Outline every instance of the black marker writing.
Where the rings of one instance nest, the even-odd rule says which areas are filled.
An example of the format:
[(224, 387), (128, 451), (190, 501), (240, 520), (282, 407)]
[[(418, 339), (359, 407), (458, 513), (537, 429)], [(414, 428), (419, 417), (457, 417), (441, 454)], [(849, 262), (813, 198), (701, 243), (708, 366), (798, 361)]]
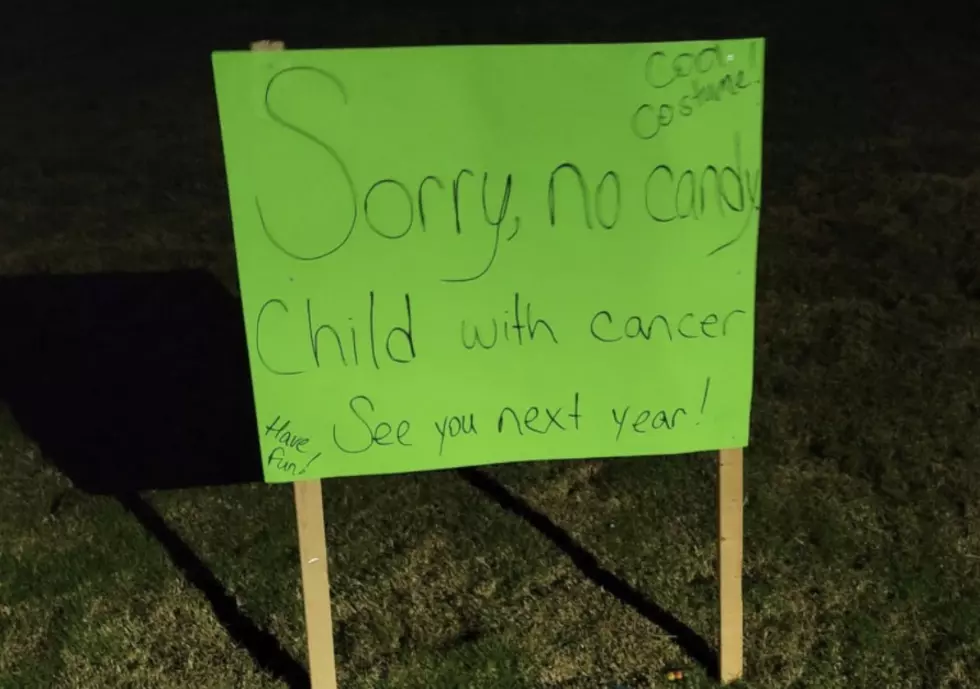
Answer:
[[(731, 239), (712, 250), (708, 255), (712, 256), (733, 245), (742, 238), (753, 216), (761, 211), (761, 170), (757, 170), (753, 181), (751, 171), (745, 169), (744, 174), (746, 183), (745, 187), (750, 205), (750, 212), (746, 214), (738, 233)], [(734, 139), (736, 164), (741, 171), (741, 139), (739, 134), (735, 132)]]
[(266, 315), (267, 308), (274, 306), (278, 307), (288, 315), (289, 311), (288, 306), (281, 299), (271, 299), (266, 301), (260, 309), (256, 321), (255, 347), (257, 355), (263, 366), (270, 372), (276, 375), (284, 375), (289, 376), (303, 374), (304, 370), (281, 370), (273, 367), (266, 356), (265, 351), (262, 345), (263, 339), (263, 319)]
[(610, 310), (602, 310), (594, 314), (589, 323), (589, 332), (594, 339), (607, 344), (627, 340), (633, 340), (670, 342), (700, 339), (714, 339), (728, 337), (731, 319), (737, 315), (745, 315), (746, 311), (739, 309), (732, 309), (720, 315), (714, 312), (699, 316), (690, 311), (674, 318), (663, 314), (621, 316), (617, 318)]
[[(419, 184), (417, 193), (418, 199), (419, 218), (423, 232), (426, 230), (426, 218), (423, 199), (423, 190), (426, 182), (432, 181), (436, 183), (439, 189), (443, 190), (444, 186), (441, 180), (437, 177), (432, 175), (427, 175)], [(457, 233), (459, 228), (458, 221), (458, 213), (457, 216)]]
[[(672, 102), (656, 104), (646, 103), (639, 105), (631, 116), (630, 125), (634, 135), (641, 139), (650, 140), (672, 125), (677, 117), (686, 118), (692, 116), (699, 107), (737, 95), (744, 90), (761, 83), (759, 79), (750, 79), (743, 70), (731, 70), (719, 75), (720, 70), (726, 67), (731, 56), (724, 57), (719, 44), (713, 44), (696, 53), (683, 52), (671, 58), (663, 51), (654, 51), (647, 59), (644, 76), (647, 83), (657, 91), (687, 79), (688, 92), (676, 97)], [(750, 67), (754, 68), (754, 53), (750, 53)], [(714, 71), (715, 75), (710, 78), (706, 75)]]
[[(497, 257), (500, 244), (501, 227), (507, 217), (512, 189), (512, 176), (508, 173), (500, 199), (492, 216), (489, 211), (492, 206), (487, 198), (489, 174), (483, 173), (482, 200), (483, 213), (485, 222), (493, 228), (493, 241), (489, 257), (485, 265), (467, 277), (453, 278), (443, 278), (443, 282), (458, 283), (475, 281), (487, 274), (493, 265)], [(456, 223), (457, 233), (461, 232), (458, 209), (458, 188), (454, 183), (454, 207), (456, 211)], [(519, 227), (519, 219), (515, 217), (514, 224), (515, 229), (509, 239), (513, 239)]]
[(289, 430), (291, 421), (287, 420), (280, 422), (281, 417), (277, 416), (275, 420), (265, 428), (265, 437), (272, 436), (276, 442), (285, 448), (291, 448), (301, 453), (305, 453), (304, 447), (309, 443), (309, 438), (297, 435), (293, 433)]
[(703, 414), (705, 410), (710, 390), (711, 379), (709, 375), (706, 379), (700, 410), (701, 414)]
[[(549, 178), (547, 196), (550, 227), (556, 227), (558, 220), (557, 209), (559, 205), (559, 189), (577, 189), (582, 203), (582, 219), (588, 229), (593, 229), (593, 207), (596, 219), (603, 228), (611, 229), (617, 224), (622, 207), (622, 187), (619, 175), (615, 170), (607, 170), (602, 176), (595, 188), (591, 190), (583, 172), (578, 166), (570, 162), (565, 162), (554, 168)], [(559, 187), (558, 182), (561, 171), (566, 171), (562, 178), (573, 176), (578, 185), (573, 185), (570, 179)]]
[[(534, 204), (546, 193), (548, 222), (552, 228), (584, 224), (587, 229), (619, 227), (623, 208), (644, 208), (654, 223), (704, 219), (713, 214), (745, 216), (737, 230), (723, 240), (713, 240), (707, 255), (714, 255), (742, 240), (761, 207), (761, 172), (742, 165), (740, 140), (735, 136), (735, 163), (683, 169), (652, 159), (644, 180), (624, 181), (616, 169), (585, 170), (573, 160), (552, 161), (549, 176), (525, 182), (507, 171), (483, 170), (463, 164), (454, 170), (426, 171), (401, 178), (389, 175), (355, 184), (342, 153), (327, 140), (346, 141), (342, 132), (330, 133), (331, 121), (322, 116), (300, 120), (286, 105), (294, 94), (315, 92), (334, 99), (342, 110), (351, 104), (347, 88), (338, 75), (315, 67), (301, 66), (279, 70), (265, 85), (264, 112), (275, 127), (307, 142), (325, 178), (293, 187), (312, 189), (312, 197), (299, 201), (305, 207), (326, 209), (310, 219), (312, 227), (288, 227), (260, 190), (254, 198), (258, 219), (268, 241), (285, 255), (300, 261), (314, 261), (338, 254), (359, 226), (369, 233), (371, 242), (405, 242), (423, 236), (442, 241), (466, 241), (465, 252), (433, 251), (449, 264), (439, 268), (439, 279), (453, 285), (481, 280), (501, 262), (502, 247), (535, 228), (522, 229), (518, 185), (530, 183)], [(671, 93), (672, 103), (641, 103), (633, 114), (631, 125), (639, 138), (650, 139), (678, 118), (693, 115), (698, 108), (733, 96), (761, 82), (733, 65), (719, 42), (697, 50), (670, 55), (660, 50), (649, 54), (642, 77), (655, 94)], [(371, 361), (376, 367), (385, 363), (376, 338), (354, 328), (356, 319), (319, 323), (310, 313), (312, 361), (284, 363), (262, 349), (259, 356), (265, 368), (276, 375), (296, 375), (333, 359), (343, 366), (357, 366), (369, 359), (358, 343), (371, 344)], [(289, 319), (295, 306), (280, 299), (266, 302), (259, 320), (278, 309), (277, 324)], [(414, 356), (414, 344), (409, 338), (407, 351), (394, 355), (399, 364)], [(757, 45), (751, 44), (747, 67), (755, 71)], [(308, 236), (307, 246), (297, 246), (296, 234)], [(320, 344), (320, 335), (331, 344)]]
[(277, 470), (288, 472), (295, 476), (305, 474), (309, 468), (323, 453), (317, 452), (308, 459), (302, 469), (298, 473), (296, 463), (288, 459), (287, 452), (293, 450), (300, 454), (307, 454), (310, 439), (294, 432), (291, 428), (291, 420), (277, 416), (273, 422), (266, 426), (264, 436), (268, 438), (271, 437), (277, 444), (270, 453), (267, 459), (267, 466), (275, 465)]
[(559, 165), (553, 170), (549, 178), (548, 193), (549, 218), (552, 227), (555, 227), (556, 221), (556, 208), (557, 204), (556, 195), (556, 182), (558, 173), (563, 170), (567, 170), (577, 177), (578, 185), (580, 190), (583, 207), (583, 218), (587, 228), (592, 229), (591, 215), (589, 205), (589, 197), (588, 186), (580, 169), (574, 164), (567, 162)]
[(493, 349), (498, 343), (510, 342), (519, 345), (533, 342), (537, 337), (558, 345), (558, 339), (552, 326), (543, 318), (535, 318), (532, 314), (532, 304), (528, 300), (524, 305), (522, 321), (521, 296), (515, 292), (513, 313), (506, 311), (498, 323), (498, 318), (491, 318), (489, 326), (470, 325), (465, 319), (461, 323), (461, 340), (464, 347), (469, 350), (479, 347), (485, 350)]
[[(386, 178), (375, 182), (369, 189), (364, 198), (364, 217), (370, 228), (378, 235), (387, 239), (397, 240), (405, 236), (411, 229), (414, 223), (414, 199), (406, 186), (398, 180)], [(392, 198), (402, 198), (404, 202), (403, 206), (407, 211), (398, 225), (384, 228), (378, 225), (372, 217), (372, 200), (376, 206), (379, 202), (385, 206), (392, 206)], [(382, 197), (381, 193), (386, 189), (391, 190)], [(419, 198), (421, 198), (421, 183), (419, 189)], [(381, 195), (381, 201), (376, 197)]]
[[(317, 194), (324, 197), (337, 187), (350, 203), (350, 210), (339, 218), (312, 218), (326, 228), (345, 227), (344, 234), (326, 241), (319, 250), (302, 250), (288, 246), (280, 236), (279, 225), (271, 218), (259, 194), (255, 198), (256, 211), (262, 229), (270, 243), (286, 255), (299, 261), (316, 261), (335, 254), (347, 244), (357, 226), (359, 208), (363, 209), (364, 222), (376, 236), (389, 240), (400, 240), (409, 236), (416, 222), (424, 232), (431, 222), (431, 215), (427, 215), (424, 194), (427, 182), (434, 182), (441, 196), (446, 190), (440, 177), (432, 174), (424, 175), (418, 182), (388, 177), (376, 180), (366, 186), (366, 192), (361, 199), (346, 163), (335, 148), (325, 141), (321, 134), (288, 120), (275, 106), (275, 88), (287, 75), (306, 91), (328, 88), (341, 96), (343, 105), (348, 105), (348, 93), (342, 81), (335, 75), (315, 67), (303, 66), (284, 69), (272, 76), (267, 84), (264, 104), (265, 112), (274, 123), (310, 142), (325, 155), (342, 177), (342, 185), (324, 182)], [(447, 282), (467, 282), (476, 280), (488, 273), (497, 258), (503, 224), (508, 220), (513, 180), (508, 173), (498, 197), (493, 198), (489, 190), (490, 174), (484, 171), (481, 195), (485, 223), (491, 231), (480, 233), (488, 237), (486, 259), (461, 276), (443, 278)], [(464, 167), (458, 171), (451, 185), (451, 197), (456, 235), (464, 234), (464, 228), (461, 214), (462, 196), (474, 193), (464, 191), (464, 179), (475, 176), (473, 171)], [(507, 239), (513, 239), (520, 226), (519, 218), (515, 217)]]
[[(288, 74), (312, 77), (303, 81), (304, 87), (311, 88), (322, 85), (331, 87), (341, 95), (344, 105), (348, 103), (347, 93), (343, 83), (334, 75), (318, 68), (306, 66), (286, 68), (272, 76), (267, 84), (264, 101), (264, 109), (271, 120), (280, 126), (297, 134), (323, 151), (341, 173), (352, 205), (349, 222), (332, 218), (323, 220), (323, 227), (329, 230), (346, 225), (346, 232), (339, 238), (327, 243), (325, 248), (317, 252), (302, 253), (288, 248), (279, 240), (270, 220), (266, 217), (259, 195), (255, 196), (255, 206), (263, 231), (270, 242), (278, 249), (291, 258), (303, 261), (310, 261), (322, 259), (340, 250), (350, 238), (354, 230), (357, 218), (357, 196), (354, 183), (346, 165), (336, 150), (315, 134), (288, 121), (273, 107), (272, 100), (273, 88), (277, 81)], [(323, 188), (324, 192), (328, 191), (333, 185), (325, 184)]]
[(286, 450), (281, 446), (275, 446), (270, 453), (266, 461), (266, 466), (269, 467), (275, 465), (276, 469), (280, 471), (288, 472), (295, 475), (297, 467), (295, 463), (290, 461), (286, 457)]
[[(396, 445), (406, 447), (412, 446), (406, 439), (411, 427), (410, 422), (406, 419), (402, 419), (394, 426), (385, 420), (375, 423), (368, 420), (367, 414), (375, 412), (375, 407), (370, 398), (364, 395), (359, 395), (351, 398), (348, 407), (363, 429), (360, 433), (348, 434), (360, 437), (352, 440), (349, 436), (343, 443), (340, 438), (337, 424), (333, 424), (333, 440), (336, 447), (343, 452), (349, 454), (359, 454), (367, 451), (375, 446), (383, 447)], [(391, 437), (394, 430), (395, 438)]]
[(319, 459), (322, 454), (321, 452), (317, 452), (314, 456), (310, 458), (299, 473), (298, 475), (305, 475), (311, 465), (318, 459)]
[(679, 416), (687, 416), (686, 409), (679, 407), (675, 408), (672, 412), (662, 409), (651, 412), (649, 409), (643, 409), (630, 415), (630, 406), (626, 406), (621, 410), (611, 409), (613, 419), (617, 427), (615, 439), (619, 440), (628, 423), (628, 427), (634, 434), (643, 434), (650, 430), (673, 430), (677, 425)]
[[(290, 338), (303, 339), (302, 351), (307, 354), (311, 369), (321, 369), (332, 364), (344, 367), (357, 366), (369, 359), (374, 368), (381, 369), (382, 363), (407, 364), (417, 357), (413, 328), (412, 300), (408, 293), (401, 295), (403, 314), (396, 319), (386, 320), (379, 331), (378, 298), (373, 290), (366, 295), (366, 310), (359, 316), (324, 317), (312, 298), (305, 299), (305, 319), (301, 321), (291, 317), (291, 312), (284, 300), (271, 298), (260, 309), (256, 324), (256, 347), (259, 360), (268, 371), (276, 375), (300, 375), (310, 369), (281, 370), (269, 364), (269, 354), (265, 345), (265, 333), (271, 328), (288, 333)], [(272, 306), (287, 314), (273, 322), (266, 322), (266, 312)], [(362, 349), (366, 339), (368, 351)]]
[(473, 171), (465, 168), (459, 171), (453, 182), (452, 189), (453, 210), (454, 210), (456, 233), (461, 235), (462, 231), (460, 220), (460, 183), (463, 175), (473, 176)]
[(443, 418), (442, 423), (434, 422), (435, 427), (440, 436), (439, 449), (439, 455), (442, 455), (447, 436), (450, 438), (455, 438), (461, 435), (477, 435), (478, 431), (473, 412), (467, 415), (447, 416)]
[(579, 393), (575, 392), (571, 411), (564, 411), (561, 406), (553, 408), (534, 405), (517, 409), (507, 406), (503, 407), (498, 416), (497, 425), (497, 433), (503, 433), (507, 430), (512, 430), (523, 436), (526, 432), (535, 434), (544, 435), (552, 431), (579, 430), (581, 415), (579, 411)]
[[(622, 192), (620, 180), (618, 174), (613, 171), (606, 171), (595, 191), (595, 211), (598, 222), (606, 229), (612, 229), (618, 221), (622, 204)], [(608, 183), (614, 194), (614, 199), (611, 203), (606, 200), (605, 192)], [(608, 215), (607, 206), (612, 206), (612, 218), (607, 220)]]
[[(735, 168), (728, 164), (720, 168), (713, 165), (707, 165), (698, 170), (688, 168), (675, 170), (670, 165), (662, 164), (654, 166), (649, 173), (645, 182), (645, 201), (648, 217), (659, 223), (668, 223), (686, 219), (701, 220), (707, 215), (709, 198), (718, 213), (723, 217), (728, 211), (738, 214), (745, 214), (746, 222), (761, 209), (760, 187), (762, 171), (753, 172), (742, 167), (740, 137), (736, 134), (734, 140)], [(729, 245), (741, 237), (740, 233)]]
[(661, 89), (672, 84), (677, 80), (685, 78), (695, 74), (704, 74), (714, 69), (724, 65), (720, 44), (715, 43), (695, 53), (686, 51), (678, 54), (671, 59), (662, 51), (658, 50), (651, 53), (645, 64), (645, 79), (650, 86), (656, 89)]

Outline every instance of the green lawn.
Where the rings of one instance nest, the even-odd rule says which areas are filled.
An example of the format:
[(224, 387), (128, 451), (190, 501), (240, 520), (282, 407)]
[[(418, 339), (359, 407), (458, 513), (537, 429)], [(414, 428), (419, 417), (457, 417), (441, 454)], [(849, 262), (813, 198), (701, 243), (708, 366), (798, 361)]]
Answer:
[[(745, 634), (748, 687), (962, 689), (980, 685), (980, 490), (980, 185), (976, 110), (957, 106), (963, 86), (954, 80), (920, 81), (917, 93), (885, 88), (905, 77), (901, 65), (867, 62), (877, 77), (860, 88), (836, 73), (800, 86), (792, 70), (815, 69), (812, 57), (780, 72), (781, 49), (774, 45), (760, 257), (756, 386), (751, 447), (746, 451)], [(666, 667), (687, 667), (687, 687), (710, 686), (699, 647), (716, 648), (715, 465), (709, 456), (508, 465), (479, 470), (329, 481), (324, 484), (336, 644), (342, 688), (592, 689), (662, 687)], [(300, 687), (306, 660), (292, 489), (258, 484), (152, 492), (120, 498), (79, 491), (22, 428), (16, 405), (4, 403), (0, 380), (0, 689)], [(173, 70), (124, 95), (66, 84), (62, 98), (73, 106), (74, 127), (62, 131), (43, 80), (6, 87), (2, 153), (11, 164), (0, 167), (0, 275), (206, 268), (234, 291), (234, 260), (206, 54), (194, 72)], [(945, 126), (936, 128), (922, 101), (945, 102)]]

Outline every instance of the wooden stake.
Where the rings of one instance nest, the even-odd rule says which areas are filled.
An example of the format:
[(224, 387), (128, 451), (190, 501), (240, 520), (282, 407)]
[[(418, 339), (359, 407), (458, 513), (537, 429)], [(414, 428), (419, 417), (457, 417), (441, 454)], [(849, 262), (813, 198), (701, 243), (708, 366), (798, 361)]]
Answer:
[(743, 448), (723, 449), (719, 452), (718, 475), (718, 565), (720, 585), (720, 680), (724, 685), (741, 678), (743, 673), (743, 612), (742, 589), (743, 533)]
[(284, 50), (285, 47), (283, 41), (277, 41), (264, 40), (253, 42), (249, 48), (253, 51), (279, 51)]
[(333, 689), (337, 688), (333, 638), (332, 620), (321, 480), (294, 482), (294, 492), (298, 531), (311, 684), (311, 689)]
[[(294, 495), (296, 510), (308, 649), (311, 689), (337, 689), (325, 528), (321, 480), (294, 482)], [(285, 49), (284, 42), (263, 40), (251, 43), (251, 51), (277, 51)]]

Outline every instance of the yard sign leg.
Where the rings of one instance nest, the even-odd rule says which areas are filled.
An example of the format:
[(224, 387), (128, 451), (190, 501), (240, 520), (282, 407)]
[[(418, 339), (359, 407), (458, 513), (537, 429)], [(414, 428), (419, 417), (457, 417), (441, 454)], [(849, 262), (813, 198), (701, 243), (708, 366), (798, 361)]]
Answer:
[[(296, 509), (308, 648), (311, 689), (337, 689), (332, 623), (331, 603), (328, 575), (326, 541), (321, 480), (294, 482), (294, 496)], [(251, 51), (275, 51), (285, 49), (281, 41), (259, 41), (251, 43)]]
[(743, 448), (720, 450), (718, 466), (718, 561), (720, 588), (720, 680), (724, 685), (741, 678), (743, 671), (743, 613), (742, 590), (743, 526)]
[(294, 483), (302, 578), (311, 683), (311, 689), (337, 689), (332, 626), (331, 602), (328, 576), (326, 543), (322, 496), (322, 482), (317, 480)]

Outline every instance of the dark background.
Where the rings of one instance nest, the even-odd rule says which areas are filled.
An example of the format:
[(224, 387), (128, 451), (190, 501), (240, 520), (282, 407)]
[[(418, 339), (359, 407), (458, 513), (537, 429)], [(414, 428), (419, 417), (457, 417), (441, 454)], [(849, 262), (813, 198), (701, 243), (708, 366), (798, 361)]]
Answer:
[[(252, 39), (282, 39), (291, 48), (525, 42), (645, 41), (764, 36), (766, 40), (764, 207), (795, 203), (801, 214), (820, 207), (856, 211), (890, 169), (964, 176), (976, 167), (976, 95), (978, 10), (938, 11), (855, 4), (562, 3), (544, 1), (490, 5), (371, 3), (365, 2), (144, 4), (22, 3), (10, 12), (0, 88), (0, 239), (6, 258), (0, 290), (0, 399), (6, 399), (21, 425), (78, 485), (96, 493), (259, 480), (243, 334), (238, 304), (231, 228), (210, 66), (212, 49), (247, 49)], [(977, 289), (976, 236), (960, 226), (929, 255), (901, 257), (912, 289), (929, 294), (950, 277), (966, 295)], [(827, 245), (817, 251), (850, 253), (856, 276), (884, 252), (881, 232), (837, 220), (827, 222)], [(812, 265), (778, 265), (781, 282), (772, 283), (761, 269), (760, 290), (796, 285)], [(890, 137), (912, 139), (899, 159), (867, 142)], [(901, 212), (915, 221), (934, 201), (903, 198)], [(801, 176), (820, 180), (798, 200)], [(763, 236), (780, 230), (763, 215)], [(135, 265), (132, 246), (146, 246)], [(759, 266), (766, 265), (765, 240)]]
[[(294, 600), (298, 572), (269, 576), (299, 559), (285, 532), (295, 524), (287, 487), (165, 493), (152, 496), (167, 518), (131, 491), (259, 480), (259, 467), (210, 58), (214, 49), (245, 49), (256, 39), (283, 39), (290, 48), (563, 41), (646, 41), (761, 36), (766, 38), (764, 193), (758, 276), (756, 390), (746, 476), (749, 495), (745, 589), (749, 637), (778, 639), (771, 646), (749, 645), (750, 667), (786, 686), (805, 670), (821, 678), (854, 677), (851, 686), (888, 686), (894, 671), (932, 687), (946, 666), (975, 678), (978, 600), (974, 532), (980, 484), (977, 468), (980, 293), (977, 175), (980, 158), (978, 10), (965, 3), (953, 12), (936, 4), (565, 2), (490, 4), (359, 3), (7, 3), (0, 74), (0, 404), (74, 487), (41, 480), (39, 465), (7, 452), (0, 513), (18, 535), (48, 525), (33, 551), (0, 578), (39, 609), (81, 580), (129, 613), (130, 598), (158, 586), (165, 576), (151, 564), (159, 549), (208, 600), (219, 622), (260, 667), (299, 688), (305, 680), (302, 666), (267, 629), (285, 601)], [(543, 463), (447, 473), (330, 482), (327, 504), (335, 591), (339, 655), (353, 676), (383, 661), (399, 667), (401, 650), (426, 654), (441, 636), (407, 635), (431, 616), (431, 605), (416, 609), (385, 583), (431, 532), (449, 543), (422, 572), (438, 592), (449, 562), (490, 557), (496, 604), (522, 626), (510, 586), (569, 558), (578, 573), (664, 630), (691, 659), (712, 670), (712, 646), (687, 626), (715, 596), (714, 580), (671, 580), (673, 569), (636, 556), (637, 543), (658, 544), (659, 555), (699, 572), (705, 554), (677, 552), (671, 523), (710, 533), (715, 505), (692, 497), (711, 483), (711, 463), (603, 462), (601, 468)], [(25, 666), (40, 679), (60, 672), (59, 648), (87, 635), (54, 630), (51, 655), (26, 655)], [(449, 592), (442, 610), (470, 608), (474, 630), (496, 629), (497, 612), (485, 612), (482, 596)], [(571, 488), (534, 508), (519, 498), (584, 467), (577, 504)], [(153, 540), (148, 547), (104, 501), (85, 493), (113, 493)], [(535, 597), (587, 599), (588, 592), (556, 574)], [(642, 510), (618, 509), (610, 496), (642, 494)], [(141, 571), (122, 592), (106, 573)], [(404, 628), (407, 638), (386, 649), (382, 630)], [(75, 539), (72, 559), (41, 546)], [(452, 627), (462, 649), (472, 636), (469, 621)], [(182, 524), (210, 563), (183, 540), (172, 523)], [(234, 591), (250, 591), (251, 618), (242, 611)], [(91, 618), (68, 612), (63, 618), (86, 627)]]

